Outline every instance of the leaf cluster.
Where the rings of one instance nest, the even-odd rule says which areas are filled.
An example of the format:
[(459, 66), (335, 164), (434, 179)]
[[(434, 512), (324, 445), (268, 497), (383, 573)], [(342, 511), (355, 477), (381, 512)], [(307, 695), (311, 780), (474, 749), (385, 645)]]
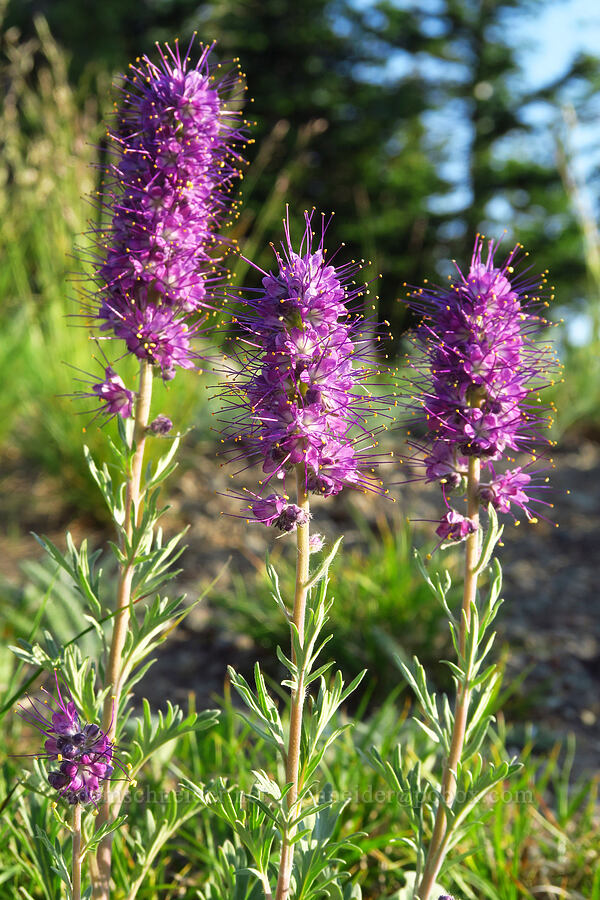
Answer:
[[(408, 811), (413, 837), (403, 839), (415, 854), (417, 881), (425, 860), (426, 839), (439, 806), (443, 808), (446, 822), (444, 852), (457, 845), (474, 825), (471, 815), (487, 794), (521, 767), (512, 759), (497, 763), (485, 762), (481, 750), (493, 722), (500, 690), (501, 672), (495, 663), (485, 665), (493, 645), (495, 633), (490, 630), (501, 604), (502, 573), (499, 561), (492, 557), (503, 530), (491, 505), (488, 510), (489, 523), (486, 532), (480, 527), (479, 538), (480, 553), (475, 568), (476, 576), (489, 571), (489, 582), (485, 599), (478, 592), (468, 611), (463, 607), (460, 611), (460, 620), (450, 607), (448, 597), (452, 584), (449, 572), (437, 573), (432, 577), (417, 554), (417, 561), (425, 580), (447, 615), (457, 662), (445, 661), (451, 671), (457, 694), (468, 697), (468, 715), (461, 754), (456, 771), (456, 791), (452, 802), (447, 802), (433, 773), (418, 760), (408, 769), (399, 746), (386, 759), (373, 747), (368, 758)], [(455, 722), (455, 714), (446, 695), (439, 698), (429, 685), (425, 669), (415, 657), (411, 666), (398, 658), (398, 665), (416, 697), (420, 712), (416, 722), (431, 741), (438, 747), (439, 755), (444, 760), (449, 757)]]

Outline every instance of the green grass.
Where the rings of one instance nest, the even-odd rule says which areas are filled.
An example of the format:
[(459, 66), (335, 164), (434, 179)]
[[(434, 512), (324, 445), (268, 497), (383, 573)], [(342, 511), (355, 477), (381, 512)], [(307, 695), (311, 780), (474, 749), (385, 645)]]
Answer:
[[(536, 759), (527, 747), (523, 755), (524, 767), (501, 800), (478, 811), (480, 822), (456, 850), (466, 856), (443, 881), (452, 893), (465, 900), (553, 900), (557, 895), (572, 900), (600, 900), (600, 851), (597, 840), (597, 783), (570, 781), (570, 758), (558, 744), (547, 759)], [(417, 755), (426, 760), (433, 751), (419, 731), (399, 714), (393, 699), (374, 714), (364, 715), (327, 756), (321, 786), (328, 780), (337, 796), (349, 799), (339, 830), (348, 834), (362, 831), (358, 850), (347, 853), (343, 865), (362, 886), (364, 899), (393, 898), (404, 883), (403, 872), (414, 865), (411, 852), (398, 841), (409, 833), (404, 813), (370, 766), (357, 763), (356, 749), (366, 751), (374, 743), (386, 754), (400, 740), (408, 761)], [(251, 769), (273, 767), (263, 745), (254, 740), (227, 697), (221, 702), (221, 723), (200, 737), (184, 738), (150, 763), (135, 789), (138, 801), (127, 804), (130, 830), (146, 834), (149, 814), (159, 821), (166, 791), (176, 790), (181, 776), (206, 785), (226, 772), (235, 786), (248, 791), (252, 782)], [(52, 838), (60, 834), (46, 795), (28, 791), (18, 781), (32, 762), (5, 759), (0, 776), (0, 870), (3, 874), (2, 896), (8, 900), (29, 896), (54, 900), (59, 895), (47, 856), (34, 832), (38, 826)], [(142, 900), (196, 897), (195, 890), (206, 884), (219, 860), (219, 847), (234, 837), (218, 818), (203, 810), (181, 827), (164, 845), (137, 896)], [(115, 900), (125, 900), (135, 869), (133, 846), (118, 837), (115, 852)], [(12, 721), (3, 736), (1, 753), (26, 750), (19, 726)], [(499, 739), (493, 755), (506, 753)]]
[[(504, 727), (501, 718), (499, 733), (487, 755), (495, 763), (521, 745), (522, 770), (496, 799), (478, 809), (476, 826), (455, 851), (465, 858), (449, 872), (444, 884), (458, 898), (469, 900), (600, 900), (597, 782), (572, 778), (573, 743), (538, 756), (539, 740)], [(400, 685), (380, 704), (368, 690), (358, 704), (340, 714), (340, 724), (352, 724), (328, 753), (316, 791), (329, 782), (337, 795), (349, 800), (339, 827), (342, 834), (362, 833), (357, 851), (346, 850), (343, 865), (361, 885), (365, 899), (394, 898), (404, 883), (403, 871), (413, 868), (413, 853), (398, 840), (409, 834), (405, 809), (395, 801), (377, 773), (357, 755), (375, 745), (385, 759), (400, 742), (407, 767), (418, 757), (426, 768), (434, 762), (435, 748), (413, 722)], [(46, 852), (35, 832), (39, 827), (51, 840), (65, 837), (51, 809), (51, 799), (31, 757), (18, 757), (35, 751), (39, 738), (8, 709), (3, 716), (0, 743), (0, 887), (5, 900), (54, 900), (61, 895)], [(129, 828), (147, 846), (152, 821), (160, 821), (166, 792), (177, 789), (182, 777), (206, 785), (225, 775), (232, 787), (250, 790), (253, 769), (276, 770), (274, 759), (239, 717), (228, 690), (216, 704), (221, 708), (221, 721), (201, 736), (188, 735), (157, 752), (142, 772), (133, 802), (128, 804)], [(0, 618), (3, 623), (0, 656), (1, 691), (6, 699), (28, 674), (5, 647), (20, 637), (30, 638), (51, 626), (60, 641), (67, 641), (85, 625), (68, 585), (47, 566), (27, 564), (30, 587), (17, 589), (6, 583), (0, 586)], [(233, 839), (228, 826), (207, 810), (200, 810), (172, 834), (154, 861), (137, 895), (141, 900), (191, 898), (209, 882), (221, 858), (219, 848)], [(334, 632), (358, 613), (367, 596), (356, 593), (358, 584), (371, 593), (374, 586), (358, 577), (368, 557), (356, 552), (336, 570), (337, 613), (330, 623)], [(130, 838), (116, 838), (114, 900), (124, 900), (136, 871), (136, 849)], [(376, 576), (408, 567), (408, 534), (395, 540), (378, 538), (379, 558), (371, 546)], [(401, 606), (400, 617), (406, 625), (419, 614), (425, 623), (436, 618), (429, 595), (415, 592), (410, 608)], [(380, 665), (381, 644), (365, 640), (361, 660), (345, 661), (353, 675), (365, 660), (371, 670)], [(92, 633), (81, 641), (81, 650), (95, 659), (98, 650)], [(397, 682), (396, 670), (387, 659), (392, 681)], [(194, 684), (190, 684), (190, 705), (194, 706)], [(353, 628), (359, 635), (366, 619)], [(360, 641), (355, 637), (352, 647), (356, 653)], [(353, 609), (343, 606), (356, 597)], [(127, 738), (119, 752), (127, 754)]]
[(584, 435), (596, 441), (600, 438), (600, 344), (592, 341), (580, 346), (566, 345), (561, 353), (565, 376), (543, 394), (545, 402), (553, 402), (556, 408), (556, 421), (553, 431), (553, 438), (559, 440), (566, 435)]

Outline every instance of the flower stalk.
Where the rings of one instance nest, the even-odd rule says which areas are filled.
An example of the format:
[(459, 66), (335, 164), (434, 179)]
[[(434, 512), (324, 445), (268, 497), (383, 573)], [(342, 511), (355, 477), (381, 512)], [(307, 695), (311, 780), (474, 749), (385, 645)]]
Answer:
[[(105, 699), (103, 715), (103, 727), (111, 741), (116, 736), (122, 688), (122, 655), (129, 623), (129, 609), (137, 548), (132, 545), (134, 526), (140, 525), (143, 509), (143, 496), (141, 483), (146, 436), (152, 396), (153, 373), (151, 364), (146, 360), (141, 360), (139, 390), (135, 407), (135, 419), (131, 446), (130, 468), (127, 474), (124, 529), (120, 550), (129, 557), (120, 570), (117, 597), (117, 607), (106, 673), (105, 687), (110, 688)], [(108, 834), (100, 843), (97, 852), (97, 877), (94, 884), (94, 900), (106, 900), (110, 895), (110, 882), (112, 847), (112, 834)], [(119, 799), (113, 805), (110, 786), (106, 783), (98, 818), (98, 827), (111, 822), (118, 811)]]
[[(310, 493), (330, 498), (347, 487), (383, 493), (381, 481), (374, 475), (379, 456), (375, 431), (368, 426), (371, 413), (389, 414), (389, 401), (371, 389), (367, 382), (379, 372), (371, 338), (377, 327), (364, 310), (368, 286), (357, 279), (361, 266), (355, 261), (335, 266), (325, 247), (325, 236), (330, 220), (304, 212), (304, 231), (298, 249), (291, 240), (289, 210), (284, 221), (284, 240), (275, 252), (275, 271), (262, 271), (262, 289), (239, 292), (240, 312), (233, 321), (242, 336), (224, 365), (223, 404), (223, 441), (232, 440), (225, 452), (231, 461), (258, 462), (262, 466), (261, 493), (245, 490), (238, 495), (255, 521), (285, 533), (296, 532), (296, 576), (293, 611), (280, 595), (278, 575), (267, 560), (267, 572), (273, 586), (273, 594), (289, 625), (292, 645), (290, 657), (277, 653), (290, 675), (282, 685), (291, 688), (290, 719), (287, 735), (275, 704), (267, 695), (259, 666), (255, 671), (256, 692), (231, 668), (232, 684), (260, 721), (256, 731), (276, 748), (286, 769), (284, 787), (269, 781), (268, 791), (276, 803), (275, 819), (281, 839), (275, 900), (289, 900), (295, 862), (295, 894), (305, 896), (316, 876), (307, 864), (308, 845), (297, 824), (304, 814), (312, 814), (308, 787), (322, 756), (321, 743), (330, 743), (336, 735), (324, 733), (335, 712), (360, 682), (363, 672), (345, 689), (340, 671), (336, 672), (330, 688), (323, 675), (327, 665), (315, 674), (312, 669), (321, 648), (317, 643), (331, 604), (327, 597), (328, 568), (339, 546), (339, 540), (314, 575), (309, 572), (310, 553), (323, 549), (322, 535), (310, 535)], [(315, 827), (322, 856), (333, 864), (332, 828), (339, 812), (334, 801), (327, 801), (336, 812)], [(269, 864), (252, 850), (254, 865), (261, 878), (266, 900), (270, 900)], [(318, 679), (320, 689), (312, 698), (311, 717), (304, 716), (307, 689)]]
[[(140, 374), (139, 391), (135, 408), (135, 419), (131, 447), (132, 453), (130, 469), (127, 475), (124, 530), (128, 542), (132, 542), (134, 525), (138, 525), (141, 519), (142, 509), (140, 493), (145, 444), (152, 394), (153, 367), (143, 359), (140, 363)], [(120, 676), (121, 658), (129, 621), (129, 607), (131, 599), (131, 585), (134, 572), (134, 566), (131, 559), (120, 569), (117, 598), (117, 613), (114, 624), (107, 670), (105, 686), (110, 686), (111, 690), (105, 701), (103, 716), (103, 727), (112, 740), (116, 731), (118, 709), (121, 691)], [(126, 552), (125, 542), (122, 540), (121, 551)], [(135, 557), (134, 548), (130, 547), (130, 556)]]
[[(140, 542), (152, 544), (156, 517), (142, 483), (146, 434), (166, 435), (173, 425), (164, 414), (149, 424), (153, 376), (159, 374), (166, 383), (174, 378), (178, 369), (193, 369), (198, 355), (191, 342), (215, 310), (215, 290), (225, 276), (224, 255), (230, 243), (218, 233), (233, 206), (228, 195), (233, 184), (241, 175), (242, 158), (238, 146), (246, 141), (239, 111), (230, 106), (241, 97), (242, 79), (237, 66), (216, 78), (209, 60), (212, 47), (202, 46), (198, 61), (192, 62), (195, 35), (184, 53), (179, 45), (158, 47), (158, 63), (144, 56), (120, 81), (121, 99), (108, 132), (109, 148), (104, 192), (99, 203), (103, 207), (92, 256), (95, 272), (95, 288), (88, 293), (90, 313), (104, 340), (120, 340), (140, 362), (140, 382), (136, 399), (110, 365), (105, 369), (105, 379), (87, 395), (100, 398), (102, 413), (135, 420), (123, 435), (122, 467), (125, 485), (125, 506), (107, 490), (119, 534), (120, 568), (113, 631), (105, 674), (104, 727), (111, 739), (117, 734), (123, 686), (129, 670), (122, 658), (130, 623), (129, 611)], [(94, 870), (94, 898), (109, 900), (112, 834), (107, 834), (99, 844)], [(99, 810), (98, 827), (113, 824), (119, 812), (123, 792), (112, 795), (106, 790)], [(93, 469), (103, 490), (102, 474)], [(148, 525), (143, 510), (150, 511)]]
[(447, 759), (444, 764), (441, 791), (444, 803), (439, 799), (430, 846), (427, 852), (423, 874), (416, 896), (421, 900), (429, 900), (445, 856), (448, 833), (447, 819), (444, 805), (451, 807), (456, 794), (457, 771), (464, 747), (471, 693), (470, 682), (470, 661), (466, 659), (466, 640), (471, 621), (471, 614), (477, 593), (477, 566), (479, 559), (479, 493), (481, 464), (478, 457), (470, 457), (468, 465), (467, 496), (468, 517), (476, 529), (466, 537), (464, 582), (459, 639), (460, 662), (464, 663), (464, 680), (458, 684), (450, 749)]
[(73, 808), (72, 837), (72, 900), (81, 900), (81, 829), (82, 809), (81, 804), (76, 803)]
[[(304, 632), (307, 592), (306, 586), (309, 579), (310, 543), (309, 527), (310, 513), (309, 498), (306, 485), (306, 464), (297, 464), (296, 469), (297, 504), (305, 514), (305, 521), (296, 528), (297, 550), (295, 593), (292, 621), (298, 632), (300, 646), (304, 646)], [(295, 814), (295, 806), (298, 799), (300, 754), (305, 693), (304, 676), (305, 663), (299, 666), (296, 689), (292, 691), (289, 736), (286, 760), (286, 783), (291, 785), (286, 797), (287, 811), (292, 818)], [(291, 874), (293, 862), (293, 846), (290, 842), (294, 831), (290, 829), (285, 832), (282, 848), (276, 895), (276, 900), (286, 900), (289, 895)], [(295, 663), (299, 663), (294, 657), (294, 643), (292, 639), (292, 658)]]

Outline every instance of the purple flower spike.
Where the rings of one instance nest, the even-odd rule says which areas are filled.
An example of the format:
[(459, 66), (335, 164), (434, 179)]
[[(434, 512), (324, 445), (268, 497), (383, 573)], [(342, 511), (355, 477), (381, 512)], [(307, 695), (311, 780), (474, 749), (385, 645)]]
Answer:
[(29, 706), (20, 705), (21, 714), (24, 719), (39, 730), (45, 737), (43, 758), (60, 764), (57, 769), (52, 769), (48, 774), (48, 783), (69, 804), (97, 804), (101, 796), (101, 783), (111, 778), (113, 771), (113, 744), (96, 724), (84, 724), (72, 698), (65, 702), (56, 676), (57, 699), (50, 698), (42, 702), (28, 697)]
[(129, 352), (159, 368), (165, 380), (174, 377), (176, 367), (191, 368), (195, 357), (190, 341), (199, 328), (198, 313), (215, 308), (211, 296), (224, 273), (220, 262), (226, 243), (217, 233), (230, 209), (228, 193), (240, 174), (241, 156), (236, 148), (245, 140), (236, 111), (228, 107), (225, 97), (242, 83), (237, 69), (216, 80), (208, 60), (213, 47), (203, 47), (195, 65), (191, 59), (193, 39), (184, 55), (177, 44), (159, 49), (158, 65), (145, 56), (119, 85), (122, 97), (112, 129), (108, 131), (110, 160), (105, 174), (109, 177), (103, 202), (111, 223), (97, 232), (95, 315), (105, 336), (124, 339)]
[(376, 397), (362, 384), (376, 372), (374, 347), (381, 338), (374, 323), (366, 319), (361, 308), (367, 285), (354, 282), (361, 269), (355, 262), (333, 266), (333, 259), (328, 259), (323, 240), (329, 223), (322, 216), (316, 241), (312, 213), (305, 213), (304, 233), (298, 251), (292, 244), (288, 217), (284, 222), (285, 241), (276, 253), (275, 272), (263, 272), (263, 289), (243, 298), (244, 307), (236, 322), (243, 332), (243, 348), (234, 359), (223, 394), (230, 424), (223, 434), (243, 447), (241, 458), (261, 463), (267, 484), (272, 478), (282, 481), (299, 464), (305, 465), (306, 490), (325, 496), (339, 493), (345, 486), (381, 491), (381, 483), (373, 477), (377, 453), (370, 453), (378, 444), (367, 424), (370, 414), (389, 411), (389, 399)]
[(133, 409), (134, 393), (126, 388), (120, 376), (108, 365), (105, 370), (105, 379), (101, 382), (93, 385), (92, 389), (95, 395), (99, 397), (102, 404), (101, 411), (110, 416), (118, 414), (125, 418), (130, 418), (133, 414)]
[[(540, 308), (549, 304), (539, 297), (547, 279), (515, 274), (519, 244), (500, 266), (495, 266), (495, 244), (491, 240), (484, 255), (484, 240), (478, 235), (467, 276), (457, 269), (458, 275), (447, 287), (422, 289), (411, 294), (409, 304), (423, 317), (415, 332), (415, 342), (422, 351), (421, 362), (414, 363), (413, 390), (425, 417), (425, 437), (411, 441), (418, 461), (425, 469), (425, 479), (441, 483), (445, 498), (450, 492), (464, 491), (470, 458), (477, 457), (481, 461), (482, 483), (479, 497), (503, 513), (510, 512), (513, 505), (520, 507), (531, 520), (530, 503), (543, 503), (523, 490), (532, 487), (532, 477), (520, 467), (497, 474), (494, 465), (499, 461), (515, 462), (514, 452), (529, 452), (531, 465), (538, 459), (536, 445), (542, 442), (541, 429), (547, 427), (549, 420), (541, 406), (532, 404), (530, 395), (546, 384), (557, 363), (548, 345), (538, 344), (537, 335), (548, 323), (540, 314)], [(444, 538), (462, 539), (459, 514), (452, 511), (443, 518), (437, 533)]]

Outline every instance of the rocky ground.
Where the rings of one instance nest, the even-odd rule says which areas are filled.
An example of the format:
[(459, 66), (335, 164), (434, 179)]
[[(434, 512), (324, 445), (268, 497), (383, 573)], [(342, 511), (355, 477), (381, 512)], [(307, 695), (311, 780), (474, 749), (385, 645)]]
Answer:
[[(536, 525), (507, 526), (502, 554), (505, 577), (504, 595), (506, 600), (498, 620), (499, 645), (507, 652), (507, 683), (516, 685), (512, 705), (517, 711), (522, 700), (523, 716), (534, 723), (541, 746), (570, 732), (577, 737), (577, 769), (588, 772), (600, 771), (600, 595), (596, 583), (600, 559), (600, 445), (588, 441), (570, 442), (556, 452), (551, 517), (558, 525), (542, 521)], [(236, 512), (235, 504), (223, 496), (230, 484), (227, 472), (217, 467), (208, 448), (198, 446), (193, 449), (193, 468), (189, 465), (171, 495), (170, 528), (186, 523), (191, 525), (184, 564), (186, 576), (181, 586), (192, 596), (221, 571), (221, 589), (231, 582), (233, 572), (247, 573), (263, 563), (267, 534), (261, 527), (248, 527), (243, 519), (219, 515), (223, 509)], [(214, 623), (209, 604), (201, 604), (167, 645), (144, 685), (145, 692), (160, 700), (167, 696), (181, 701), (194, 689), (201, 704), (222, 691), (226, 664), (233, 663), (242, 671), (250, 666), (258, 652), (244, 635), (231, 634)], [(60, 543), (65, 524), (77, 534), (89, 530), (89, 522), (66, 521), (50, 482), (32, 480), (17, 464), (7, 474), (2, 494), (0, 513), (6, 522), (20, 522), (0, 538), (0, 572), (11, 581), (19, 578), (19, 562), (37, 553), (28, 529), (48, 533)], [(392, 490), (401, 501), (393, 506), (387, 501), (347, 495), (333, 503), (322, 504), (316, 512), (320, 530), (332, 536), (345, 531), (345, 546), (362, 541), (355, 523), (356, 512), (373, 525), (382, 516), (434, 517), (439, 498), (432, 486), (413, 485)], [(101, 540), (102, 532), (98, 527), (91, 539)]]

